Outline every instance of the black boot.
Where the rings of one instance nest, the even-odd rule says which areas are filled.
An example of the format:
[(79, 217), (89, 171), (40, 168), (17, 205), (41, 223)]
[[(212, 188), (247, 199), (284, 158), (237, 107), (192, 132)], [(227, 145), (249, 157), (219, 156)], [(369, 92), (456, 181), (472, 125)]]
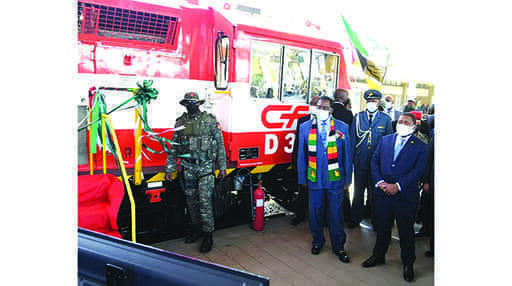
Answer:
[(201, 253), (205, 253), (209, 252), (212, 248), (213, 244), (213, 233), (211, 232), (203, 232), (203, 240), (201, 245), (200, 250)]
[(185, 243), (192, 243), (196, 241), (200, 238), (201, 238), (201, 230), (200, 225), (196, 224), (195, 224), (193, 225), (192, 226), (191, 231), (187, 236), (185, 239)]

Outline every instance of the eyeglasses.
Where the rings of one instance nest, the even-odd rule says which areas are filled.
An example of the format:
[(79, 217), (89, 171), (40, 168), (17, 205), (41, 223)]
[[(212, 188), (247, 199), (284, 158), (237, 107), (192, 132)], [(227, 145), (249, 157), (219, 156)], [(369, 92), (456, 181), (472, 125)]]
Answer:
[(412, 126), (413, 124), (411, 121), (406, 119), (407, 120), (398, 120), (398, 124), (402, 124), (408, 126)]

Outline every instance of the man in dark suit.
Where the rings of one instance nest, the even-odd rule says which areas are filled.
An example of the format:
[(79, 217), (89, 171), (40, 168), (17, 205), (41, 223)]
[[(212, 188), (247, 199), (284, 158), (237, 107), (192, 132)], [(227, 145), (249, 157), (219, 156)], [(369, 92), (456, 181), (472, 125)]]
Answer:
[[(347, 124), (350, 128), (352, 123), (353, 117), (353, 113), (346, 108), (345, 104), (348, 100), (348, 92), (344, 89), (336, 89), (333, 96), (335, 101), (333, 107), (333, 111), (332, 116), (337, 119)], [(351, 206), (349, 196), (349, 192), (348, 188), (345, 188), (344, 193), (344, 197), (345, 199), (343, 203), (343, 207), (344, 217), (345, 222), (351, 222)]]
[(373, 155), (371, 163), (377, 222), (377, 238), (371, 257), (362, 263), (362, 267), (370, 267), (385, 263), (385, 257), (391, 238), (391, 229), (396, 218), (399, 233), (402, 263), (404, 268), (403, 276), (406, 281), (414, 281), (413, 265), (415, 260), (415, 247), (414, 226), (419, 194), (418, 183), (424, 172), (427, 153), (427, 145), (413, 135), (416, 127), (414, 114), (405, 113), (400, 116), (397, 126), (397, 134), (388, 135), (383, 137)]
[(324, 209), (327, 204), (327, 222), (332, 250), (344, 264), (349, 262), (349, 257), (345, 250), (346, 235), (344, 231), (344, 226), (342, 206), (343, 202), (343, 187), (351, 183), (352, 166), (351, 157), (351, 148), (348, 125), (341, 121), (335, 119), (331, 116), (332, 108), (332, 98), (323, 95), (319, 100), (313, 118), (300, 125), (298, 137), (297, 170), (299, 184), (307, 185), (309, 189), (309, 222), (313, 239), (311, 252), (315, 255), (319, 254), (326, 241), (324, 235)]
[(352, 123), (353, 117), (353, 113), (349, 110), (346, 108), (345, 103), (347, 101), (348, 97), (348, 92), (344, 89), (337, 89), (334, 93), (334, 100), (333, 111), (332, 116), (336, 119), (337, 119), (346, 123), (349, 127), (350, 128)]
[(394, 105), (394, 101), (392, 96), (391, 95), (387, 95), (385, 98), (384, 103), (385, 107), (384, 109), (384, 113), (388, 114), (392, 120), (392, 124), (394, 132), (396, 131), (396, 124), (401, 112), (395, 109)]
[[(295, 209), (295, 216), (291, 223), (293, 225), (297, 225), (305, 219), (306, 210), (308, 202), (308, 189), (302, 186), (297, 184), (296, 188), (298, 191), (298, 195), (296, 200)], [(293, 148), (292, 155), (292, 166), (295, 171), (297, 170), (297, 152), (298, 144), (299, 128), (301, 124), (311, 119), (311, 114), (309, 114), (299, 118), (296, 127), (296, 135)], [(310, 101), (310, 112), (314, 107), (315, 109), (319, 98), (319, 96), (313, 96)]]
[(430, 257), (434, 257), (434, 181), (434, 149), (435, 151), (434, 135), (432, 135), (431, 140), (428, 146), (428, 151), (426, 163), (425, 171), (424, 175), (422, 179), (423, 185), (423, 192), (425, 201), (425, 205), (424, 224), (425, 228), (430, 240), (430, 248), (426, 253), (425, 251), (425, 256)]

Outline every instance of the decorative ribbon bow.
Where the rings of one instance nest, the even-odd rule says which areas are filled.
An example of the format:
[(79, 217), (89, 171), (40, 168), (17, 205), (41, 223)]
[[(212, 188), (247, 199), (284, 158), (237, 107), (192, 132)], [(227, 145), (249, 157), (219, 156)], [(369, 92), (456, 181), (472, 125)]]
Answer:
[[(142, 108), (142, 115), (139, 111), (137, 114), (142, 122), (144, 127), (143, 129), (152, 140), (160, 142), (163, 148), (163, 151), (157, 151), (153, 150), (143, 143), (141, 144), (144, 148), (152, 153), (160, 154), (164, 152), (170, 153), (170, 151), (167, 144), (174, 145), (178, 145), (180, 144), (158, 135), (171, 131), (179, 130), (172, 128), (160, 133), (155, 133), (149, 125), (147, 118), (147, 106), (152, 100), (157, 99), (158, 91), (157, 89), (151, 87), (154, 81), (151, 80), (144, 80), (142, 84), (136, 83), (138, 88), (122, 88), (100, 87), (97, 92), (93, 93), (91, 113), (92, 113), (91, 123), (78, 129), (79, 132), (91, 125), (90, 140), (91, 152), (96, 154), (96, 148), (92, 146), (96, 146), (96, 139), (98, 136), (98, 131), (101, 130), (101, 114), (109, 115), (115, 111), (119, 110), (124, 106), (133, 100), (138, 104), (122, 109), (138, 108), (136, 109)], [(128, 91), (133, 93), (133, 96), (111, 110), (107, 112), (104, 94), (99, 91), (102, 90), (109, 90)], [(112, 151), (112, 146), (111, 137), (107, 135), (108, 141), (108, 148)], [(189, 157), (191, 154), (184, 154), (179, 157)], [(142, 140), (141, 136), (138, 140)]]

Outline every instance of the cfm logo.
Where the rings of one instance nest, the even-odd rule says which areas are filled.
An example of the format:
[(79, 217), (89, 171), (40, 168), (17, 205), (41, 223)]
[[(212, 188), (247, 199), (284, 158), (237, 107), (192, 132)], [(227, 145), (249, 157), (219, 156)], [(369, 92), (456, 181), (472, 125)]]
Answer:
[[(261, 116), (262, 124), (267, 128), (272, 129), (291, 128), (295, 120), (307, 114), (309, 110), (309, 106), (297, 106), (289, 105), (269, 105), (263, 109)], [(276, 119), (276, 113), (280, 114), (279, 119), (284, 121), (279, 122), (273, 121)], [(270, 120), (273, 118), (274, 120)]]

